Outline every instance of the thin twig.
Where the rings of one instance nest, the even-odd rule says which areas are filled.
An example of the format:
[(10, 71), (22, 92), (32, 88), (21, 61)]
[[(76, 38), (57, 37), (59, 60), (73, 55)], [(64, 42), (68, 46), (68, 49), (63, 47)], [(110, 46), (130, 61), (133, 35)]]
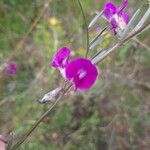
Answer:
[(51, 107), (39, 118), (27, 132), (20, 138), (18, 142), (14, 145), (13, 146), (13, 147), (9, 149), (11, 150), (15, 150), (26, 140), (37, 127), (44, 119), (44, 118), (48, 116), (51, 111), (57, 104), (60, 100), (66, 93), (71, 87), (73, 85), (69, 85), (67, 89), (65, 90), (64, 91), (61, 95), (61, 96), (57, 98), (57, 99)]
[(30, 135), (35, 129), (43, 120), (51, 111), (58, 102), (60, 100), (60, 96), (51, 107), (37, 120), (33, 126), (29, 129), (27, 133), (24, 133), (26, 134), (22, 136), (19, 140), (10, 150), (14, 150), (18, 148)]
[(82, 13), (84, 22), (85, 24), (86, 32), (87, 44), (87, 48), (85, 56), (87, 58), (88, 57), (89, 49), (89, 33), (88, 26), (85, 15), (83, 9), (82, 5), (80, 1), (81, 0), (78, 0), (79, 5)]

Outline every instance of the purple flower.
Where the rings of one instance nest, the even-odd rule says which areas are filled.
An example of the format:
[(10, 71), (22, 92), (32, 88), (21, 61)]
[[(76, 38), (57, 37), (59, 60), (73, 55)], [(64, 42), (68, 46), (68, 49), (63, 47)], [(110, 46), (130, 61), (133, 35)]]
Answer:
[(12, 63), (8, 65), (6, 69), (6, 73), (10, 75), (15, 74), (17, 70), (17, 65), (14, 63)]
[(79, 89), (80, 90), (86, 90), (92, 87), (92, 86), (95, 82), (97, 78), (98, 74), (98, 71), (95, 65), (91, 63), (91, 61), (87, 59), (79, 57), (80, 58), (77, 58), (71, 61), (66, 67), (66, 78), (71, 81), (73, 82), (75, 89), (75, 90)]
[(112, 28), (114, 31), (115, 33), (117, 28), (118, 30), (118, 28), (122, 30), (125, 29), (129, 21), (129, 17), (127, 13), (123, 12), (123, 11), (127, 5), (128, 4), (128, 0), (124, 0), (120, 7), (118, 9), (116, 5), (111, 2), (108, 2), (106, 3), (104, 8), (103, 11), (105, 19), (110, 23)]
[(70, 81), (73, 83), (75, 90), (86, 90), (92, 87), (96, 80), (98, 75), (98, 71), (96, 67), (90, 60), (83, 58), (80, 57), (75, 59), (71, 61), (69, 61), (70, 54), (71, 50), (69, 48), (65, 47), (61, 48), (57, 51), (52, 60), (52, 63), (51, 63), (54, 68), (57, 68), (65, 79)]
[(70, 55), (71, 50), (69, 49), (71, 48), (63, 47), (59, 49), (54, 56), (52, 60), (52, 64), (51, 64), (54, 68), (63, 69), (65, 68), (68, 63)]

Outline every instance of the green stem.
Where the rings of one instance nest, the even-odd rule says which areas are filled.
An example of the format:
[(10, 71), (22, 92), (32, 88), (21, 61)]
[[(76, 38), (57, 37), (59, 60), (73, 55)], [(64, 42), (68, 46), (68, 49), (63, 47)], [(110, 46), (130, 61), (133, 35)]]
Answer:
[(31, 134), (37, 127), (44, 119), (46, 117), (50, 114), (51, 110), (55, 107), (60, 100), (71, 87), (73, 85), (69, 85), (67, 89), (61, 94), (51, 107), (38, 119), (26, 133), (21, 137), (17, 143), (10, 148), (10, 150), (16, 150), (23, 142), (24, 144), (24, 142)]
[(84, 22), (85, 24), (86, 32), (87, 44), (87, 48), (85, 56), (87, 58), (88, 57), (89, 49), (89, 33), (88, 26), (84, 12), (82, 5), (80, 1), (81, 0), (78, 0), (79, 5), (82, 13)]

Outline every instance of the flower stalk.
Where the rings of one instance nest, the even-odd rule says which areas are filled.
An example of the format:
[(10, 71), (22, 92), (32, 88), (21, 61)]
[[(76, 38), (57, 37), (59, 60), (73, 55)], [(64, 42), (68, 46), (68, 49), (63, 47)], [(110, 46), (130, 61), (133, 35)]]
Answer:
[(84, 22), (86, 30), (86, 35), (87, 47), (85, 57), (86, 59), (88, 57), (89, 49), (89, 33), (88, 26), (84, 12), (82, 5), (80, 1), (81, 0), (77, 0), (79, 4), (79, 6), (81, 10), (83, 17)]

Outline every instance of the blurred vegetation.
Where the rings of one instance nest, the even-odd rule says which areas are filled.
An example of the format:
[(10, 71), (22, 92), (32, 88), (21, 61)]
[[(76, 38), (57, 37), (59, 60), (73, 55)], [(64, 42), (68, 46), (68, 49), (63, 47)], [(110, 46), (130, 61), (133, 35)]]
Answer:
[[(89, 91), (78, 93), (70, 92), (59, 104), (36, 130), (28, 140), (21, 146), (20, 150), (57, 150), (61, 149), (66, 150), (88, 150), (92, 149), (97, 150), (109, 150), (113, 149), (120, 150), (149, 150), (149, 135), (148, 135), (150, 119), (149, 114), (149, 79), (150, 70), (149, 66), (150, 62), (149, 55), (149, 51), (140, 44), (133, 41), (127, 44), (115, 53), (104, 60), (99, 66), (101, 70), (101, 74), (95, 86)], [(84, 24), (80, 9), (76, 0), (44, 0), (0, 0), (0, 65), (4, 63), (14, 62), (18, 65), (17, 73), (12, 76), (6, 75), (4, 71), (0, 73), (0, 133), (8, 133), (14, 130), (18, 135), (25, 132), (34, 122), (50, 105), (39, 105), (36, 100), (40, 99), (45, 93), (61, 85), (62, 79), (58, 72), (50, 67), (50, 61), (53, 55), (58, 48), (64, 46), (68, 46), (73, 49), (72, 57), (85, 55), (86, 40)], [(88, 22), (94, 17), (96, 11), (102, 8), (104, 1), (98, 0), (82, 0), (82, 2)], [(91, 58), (98, 49), (111, 46), (116, 39), (112, 35), (107, 33), (103, 42), (90, 51)], [(140, 0), (136, 1), (129, 1), (128, 11), (132, 14), (142, 3)], [(148, 45), (150, 40), (148, 36), (150, 32), (146, 32), (138, 37), (142, 43)], [(100, 19), (99, 25), (90, 31), (90, 40), (97, 32), (96, 28), (105, 26), (106, 22)], [(117, 3), (120, 4), (122, 0), (118, 0)]]

